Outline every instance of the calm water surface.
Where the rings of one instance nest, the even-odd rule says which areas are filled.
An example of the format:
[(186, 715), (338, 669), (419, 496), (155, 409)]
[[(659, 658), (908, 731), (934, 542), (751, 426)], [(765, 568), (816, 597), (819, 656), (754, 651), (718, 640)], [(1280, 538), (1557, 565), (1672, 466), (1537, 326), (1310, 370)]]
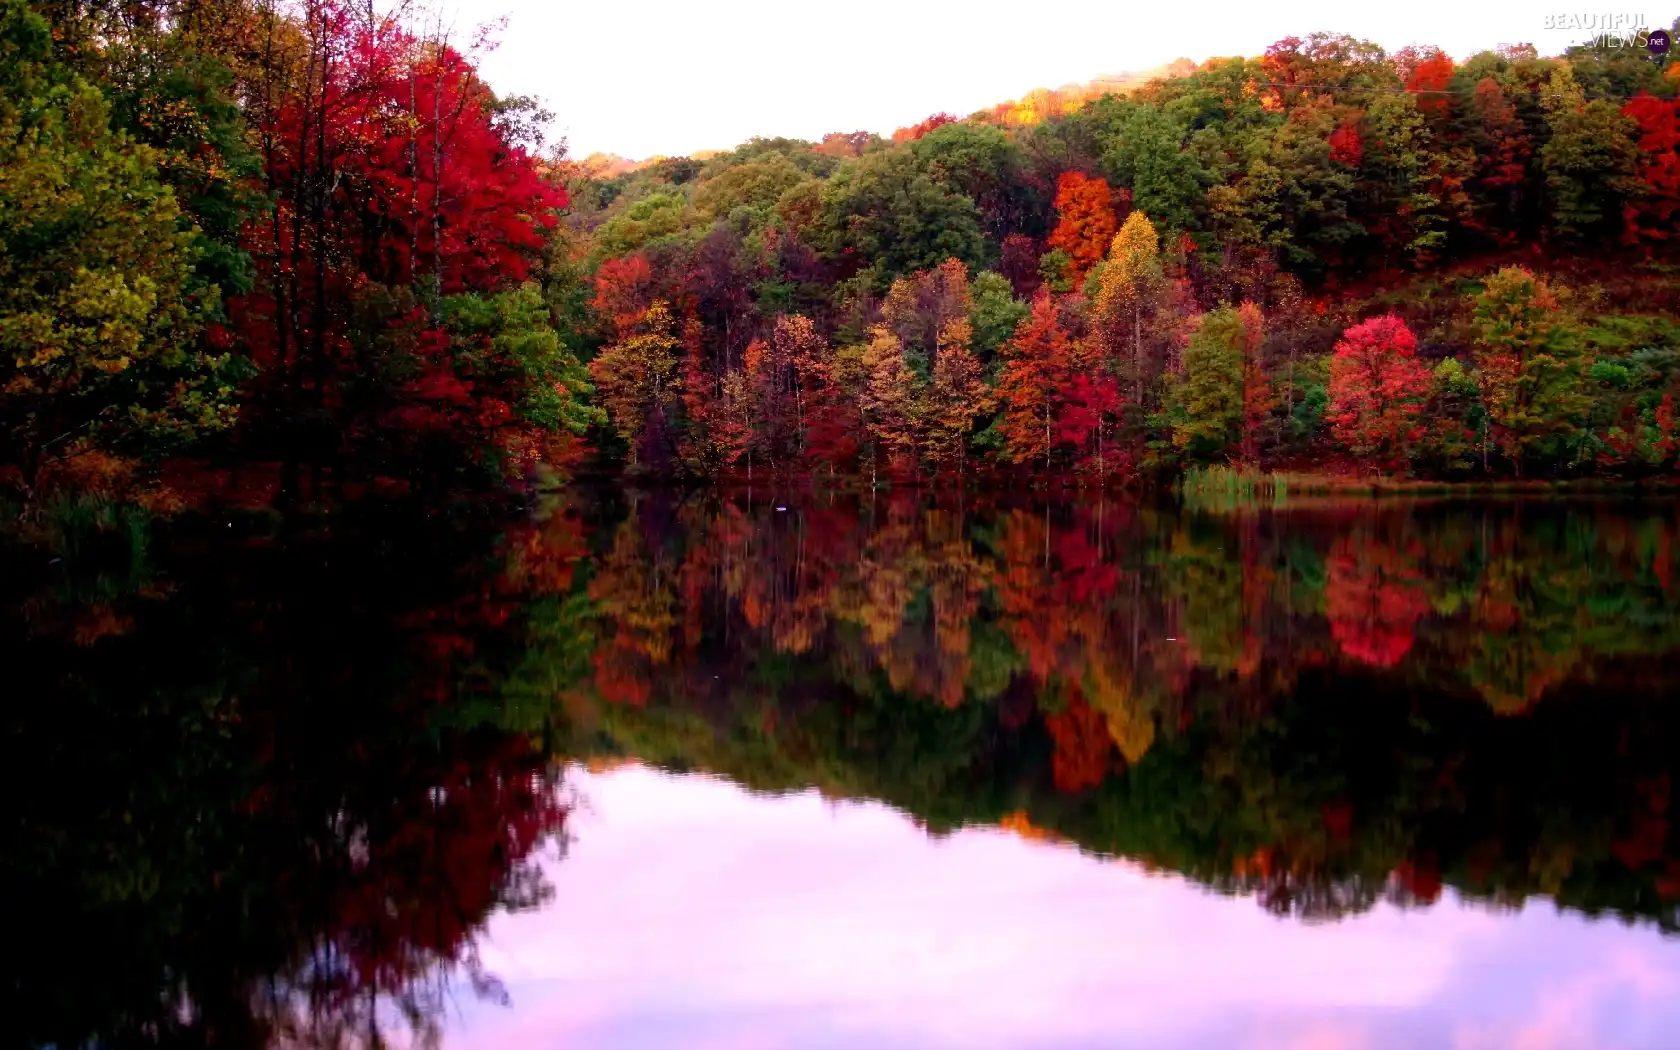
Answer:
[(250, 510), (51, 526), (38, 547), (6, 546), (3, 881), (16, 923), (0, 989), (9, 1045), (592, 1047), (1672, 1047), (1680, 1036), (1680, 846), (1669, 816), (1680, 751), (1680, 591), (1672, 577), (1673, 503), (1311, 504), (1212, 514), (1112, 502), (573, 493), (529, 511), (431, 513), (389, 503), (284, 515)]

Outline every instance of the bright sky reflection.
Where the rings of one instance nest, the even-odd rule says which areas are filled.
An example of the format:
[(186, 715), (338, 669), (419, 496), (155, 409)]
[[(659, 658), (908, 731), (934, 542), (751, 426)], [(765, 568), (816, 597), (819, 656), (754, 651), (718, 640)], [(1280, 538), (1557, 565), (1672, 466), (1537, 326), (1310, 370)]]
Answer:
[(540, 913), (496, 916), (482, 945), (484, 960), (509, 986), (512, 1009), (465, 1002), (449, 1043), (457, 1047), (589, 1047), (595, 1050), (986, 1047), (1011, 1048), (1182, 1047), (1227, 1050), (1372, 1050), (1382, 1048), (1565, 1050), (1672, 1047), (1680, 1024), (1680, 944), (1651, 930), (1557, 913), (1544, 901), (1501, 915), (1446, 899), (1430, 910), (1405, 912), (1386, 906), (1342, 923), (1315, 927), (1273, 918), (1251, 900), (1220, 898), (1184, 881), (981, 828), (934, 841), (897, 812), (872, 804), (832, 804), (811, 793), (785, 798), (754, 797), (729, 783), (633, 768), (575, 778), (587, 802), (570, 855), (550, 870), (558, 898)]

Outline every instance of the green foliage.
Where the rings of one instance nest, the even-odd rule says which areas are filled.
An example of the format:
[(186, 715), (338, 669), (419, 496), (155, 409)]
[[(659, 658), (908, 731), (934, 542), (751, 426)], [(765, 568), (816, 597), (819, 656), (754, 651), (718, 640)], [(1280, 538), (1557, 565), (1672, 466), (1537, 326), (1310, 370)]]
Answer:
[(481, 381), (509, 391), (521, 419), (545, 430), (582, 434), (589, 426), (606, 422), (604, 413), (586, 400), (593, 391), (585, 370), (550, 323), (549, 311), (536, 284), (527, 283), (513, 290), (488, 297), (464, 295), (445, 298), (440, 309), (446, 328), (469, 347), (461, 356), (462, 361)]
[(595, 255), (600, 258), (620, 256), (676, 235), (685, 228), (689, 203), (681, 193), (657, 192), (629, 204), (622, 213), (614, 216), (595, 232), (594, 243)]
[(1049, 215), (1049, 193), (1036, 187), (1029, 173), (1028, 157), (1016, 137), (997, 126), (962, 122), (942, 125), (911, 144), (910, 150), (924, 170), (942, 186), (973, 201), (982, 216), (986, 232), (998, 242), (1008, 233), (1021, 231), (1042, 232)]
[(726, 168), (717, 176), (700, 182), (694, 190), (693, 203), (697, 212), (708, 217), (726, 217), (738, 207), (769, 208), (787, 192), (810, 178), (783, 155), (773, 153), (762, 159)]
[(1543, 280), (1518, 267), (1508, 267), (1489, 278), (1485, 290), (1474, 299), (1474, 328), (1483, 404), (1495, 432), (1495, 440), (1519, 472), (1524, 462), (1533, 457), (1556, 462), (1568, 454), (1580, 430), (1588, 401), (1581, 388), (1583, 365), (1577, 332), (1560, 317), (1560, 301)]
[(111, 130), (108, 107), (97, 89), (52, 59), (49, 27), (21, 0), (0, 1), (0, 421), (9, 452), (32, 468), (46, 443), (88, 429), (101, 436), (180, 441), (229, 426), (234, 418), (226, 358), (202, 353), (197, 339), (202, 320), (218, 306), (215, 286), (193, 289), (196, 233), (183, 227), (173, 192), (159, 179), (156, 153)]
[(1564, 237), (1584, 238), (1620, 215), (1620, 200), (1630, 189), (1638, 153), (1632, 134), (1633, 121), (1621, 114), (1619, 106), (1603, 99), (1586, 102), (1584, 92), (1567, 65), (1553, 70), (1547, 92), (1540, 97), (1550, 135), (1540, 152), (1554, 223)]
[(1194, 460), (1204, 461), (1221, 457), (1237, 443), (1243, 418), (1244, 323), (1235, 308), (1223, 307), (1204, 316), (1193, 332), (1184, 354), (1184, 377), (1174, 388), (1173, 445)]
[(972, 269), (980, 269), (990, 254), (981, 227), (979, 210), (970, 199), (950, 190), (923, 171), (907, 151), (883, 150), (847, 162), (829, 179), (822, 192), (822, 227), (817, 231), (819, 247), (832, 259), (841, 262), (873, 265), (881, 289), (895, 277), (935, 267), (948, 258), (956, 258)]
[(1100, 136), (1102, 172), (1113, 186), (1129, 188), (1133, 207), (1149, 216), (1170, 243), (1180, 233), (1198, 228), (1205, 205), (1205, 193), (1212, 180), (1202, 160), (1189, 146), (1189, 126), (1171, 111), (1144, 104), (1126, 105), (1121, 116)]
[(973, 333), (972, 349), (981, 363), (988, 363), (995, 357), (1000, 347), (1012, 337), (1018, 325), (1031, 314), (1030, 305), (1016, 298), (1008, 281), (995, 272), (985, 271), (976, 275), (970, 285), (971, 304), (969, 319)]

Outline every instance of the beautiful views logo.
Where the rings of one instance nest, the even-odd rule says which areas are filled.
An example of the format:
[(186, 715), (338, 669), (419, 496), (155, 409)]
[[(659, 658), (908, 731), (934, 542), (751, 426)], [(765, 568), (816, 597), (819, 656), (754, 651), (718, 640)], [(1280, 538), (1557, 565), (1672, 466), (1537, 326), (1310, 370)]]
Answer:
[(1577, 13), (1550, 14), (1543, 16), (1542, 29), (1578, 32), (1592, 34), (1586, 41), (1588, 47), (1643, 49), (1658, 57), (1666, 55), (1671, 42), (1669, 33), (1661, 29), (1648, 29), (1645, 15), (1625, 12)]

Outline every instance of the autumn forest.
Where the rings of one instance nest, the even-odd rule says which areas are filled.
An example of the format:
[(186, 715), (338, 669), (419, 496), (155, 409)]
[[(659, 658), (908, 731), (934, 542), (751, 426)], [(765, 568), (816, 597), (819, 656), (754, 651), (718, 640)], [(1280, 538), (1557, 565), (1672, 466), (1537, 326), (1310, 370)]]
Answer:
[(892, 134), (834, 133), (815, 142), (759, 138), (720, 153), (634, 164), (568, 156), (538, 99), (498, 96), (473, 63), (490, 38), (450, 39), (415, 9), (386, 14), (330, 1), (168, 0), (146, 4), (6, 0), (0, 129), (4, 466), (15, 499), (145, 487), (161, 461), (263, 465), (279, 488), (497, 479), (519, 485), (580, 471), (694, 481), (774, 476), (870, 485), (1002, 472), (1075, 487), (1157, 485), (1207, 469), (1452, 479), (1663, 478), (1675, 470), (1676, 294), (1670, 226), (1680, 201), (1680, 79), (1671, 60), (1626, 48), (1580, 46), (1554, 58), (1520, 45), (1463, 58), (1326, 34), (1281, 39), (1259, 56), (1184, 63), (1122, 94), (1042, 92), (962, 118), (940, 113)]
[(971, 114), (907, 114), (900, 129), (761, 138), (683, 157), (576, 156), (553, 130), (588, 99), (503, 94), (483, 73), (503, 26), (466, 30), (407, 0), (0, 0), (0, 641), (8, 701), (0, 706), (0, 888), (27, 913), (0, 977), (0, 1010), (29, 1046), (439, 1046), (457, 993), (508, 998), (478, 950), (491, 921), (539, 912), (567, 891), (578, 770), (724, 778), (740, 796), (866, 800), (926, 841), (978, 828), (1015, 848), (1172, 877), (1202, 904), (1259, 906), (1290, 927), (1396, 910), (1502, 915), (1535, 900), (1572, 920), (1608, 917), (1653, 940), (1680, 932), (1680, 833), (1669, 819), (1679, 777), (1680, 539), (1680, 57), (1600, 43), (1549, 56), (1522, 44), (1460, 56), (1299, 28), (1253, 56), (1174, 62), (1157, 76), (1031, 93)]

